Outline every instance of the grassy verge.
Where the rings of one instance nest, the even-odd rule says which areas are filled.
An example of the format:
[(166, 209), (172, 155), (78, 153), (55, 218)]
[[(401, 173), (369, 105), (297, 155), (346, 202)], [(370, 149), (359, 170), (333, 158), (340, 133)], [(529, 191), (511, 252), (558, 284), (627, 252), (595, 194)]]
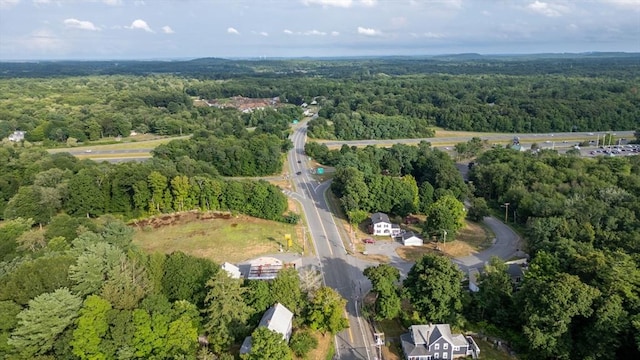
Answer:
[(254, 258), (261, 255), (279, 252), (281, 246), (286, 250), (285, 234), (291, 234), (294, 245), (290, 252), (302, 252), (302, 244), (294, 225), (275, 222), (243, 216), (238, 216), (227, 219), (213, 219), (182, 222), (164, 226), (147, 226), (136, 229), (134, 242), (144, 250), (150, 252), (170, 253), (174, 251), (181, 251), (194, 256), (205, 258), (221, 263), (226, 261), (235, 263)]
[(171, 137), (149, 140), (143, 140), (127, 139), (120, 142), (108, 144), (94, 143), (83, 144), (82, 146), (74, 147), (49, 149), (48, 151), (51, 153), (75, 151), (81, 149), (90, 148), (94, 151), (103, 150), (122, 150), (145, 149), (151, 149), (156, 147), (159, 145), (178, 139), (186, 139), (190, 137), (188, 134), (187, 136)]
[(473, 337), (480, 349), (480, 354), (479, 359), (504, 360), (513, 360), (518, 358), (512, 356), (506, 352), (500, 349), (495, 347), (491, 342), (485, 341), (477, 337)]

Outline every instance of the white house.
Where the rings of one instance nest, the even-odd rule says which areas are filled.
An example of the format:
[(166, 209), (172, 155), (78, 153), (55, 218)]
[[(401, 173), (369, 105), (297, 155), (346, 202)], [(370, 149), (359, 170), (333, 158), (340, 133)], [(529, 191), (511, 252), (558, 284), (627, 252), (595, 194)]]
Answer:
[[(267, 310), (264, 314), (258, 326), (263, 326), (268, 328), (268, 329), (276, 332), (282, 334), (284, 340), (288, 343), (292, 332), (292, 325), (293, 313), (280, 303), (277, 303)], [(244, 354), (250, 352), (252, 344), (252, 339), (250, 335), (244, 340), (240, 350), (240, 354)]]
[(399, 225), (391, 223), (387, 214), (382, 213), (378, 212), (371, 215), (371, 226), (370, 231), (373, 235), (382, 236), (393, 236), (391, 237), (399, 236), (401, 232)]
[(407, 231), (401, 235), (402, 242), (404, 246), (422, 246), (424, 242), (422, 238), (421, 238), (416, 234), (412, 231)]
[(481, 351), (471, 336), (465, 336), (461, 334), (452, 334), (450, 328), (449, 324), (430, 324), (428, 325), (414, 325), (409, 328), (409, 333), (401, 335), (401, 342), (404, 353), (407, 360), (421, 360), (452, 359), (470, 356), (476, 359)]
[(26, 132), (24, 131), (15, 131), (10, 135), (8, 136), (8, 140), (14, 142), (19, 142), (23, 140), (25, 140), (24, 139)]

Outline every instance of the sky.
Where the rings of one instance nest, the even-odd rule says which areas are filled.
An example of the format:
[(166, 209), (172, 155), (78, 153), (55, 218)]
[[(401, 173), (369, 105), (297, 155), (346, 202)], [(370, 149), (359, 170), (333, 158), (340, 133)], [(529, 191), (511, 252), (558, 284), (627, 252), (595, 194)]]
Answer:
[(93, 60), (130, 59), (184, 59), (204, 57), (238, 58), (430, 55), (468, 53), (493, 54), (570, 53), (598, 51), (640, 52), (640, 0), (0, 0), (0, 60), (50, 60), (67, 59)]

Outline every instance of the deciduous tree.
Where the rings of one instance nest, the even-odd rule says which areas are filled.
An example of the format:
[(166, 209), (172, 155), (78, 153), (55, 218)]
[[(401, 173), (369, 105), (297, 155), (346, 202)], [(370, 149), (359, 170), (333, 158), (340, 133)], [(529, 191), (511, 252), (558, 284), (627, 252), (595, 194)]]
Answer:
[(461, 307), (461, 289), (462, 273), (449, 259), (445, 257), (428, 254), (416, 262), (409, 272), (404, 282), (404, 287), (413, 306), (424, 320), (435, 323), (445, 323), (451, 321), (457, 314)]

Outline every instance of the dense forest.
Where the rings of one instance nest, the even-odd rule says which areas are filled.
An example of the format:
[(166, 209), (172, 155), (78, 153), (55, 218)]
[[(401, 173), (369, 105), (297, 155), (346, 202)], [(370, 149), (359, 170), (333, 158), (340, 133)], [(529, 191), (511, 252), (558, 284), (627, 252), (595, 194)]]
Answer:
[[(640, 115), (640, 64), (638, 54), (544, 55), (531, 57), (486, 57), (468, 54), (448, 57), (414, 58), (241, 61), (214, 59), (168, 62), (76, 62), (0, 63), (0, 139), (17, 130), (27, 131), (25, 141), (0, 146), (0, 347), (0, 357), (11, 359), (177, 358), (230, 359), (244, 336), (251, 334), (263, 311), (278, 301), (296, 313), (295, 333), (289, 346), (266, 331), (253, 332), (259, 354), (249, 354), (246, 359), (301, 357), (315, 345), (310, 332), (336, 333), (348, 325), (343, 317), (345, 301), (333, 290), (286, 270), (272, 282), (245, 282), (229, 278), (215, 263), (181, 254), (144, 254), (131, 243), (132, 231), (122, 220), (193, 209), (239, 212), (276, 221), (297, 222), (300, 215), (287, 213), (287, 199), (279, 188), (265, 181), (231, 180), (222, 176), (263, 176), (281, 172), (285, 152), (291, 148), (289, 123), (302, 117), (302, 103), (318, 102), (320, 113), (309, 122), (309, 137), (332, 139), (424, 138), (432, 136), (435, 127), (454, 130), (533, 132), (638, 130)], [(451, 157), (422, 141), (417, 147), (397, 144), (389, 148), (344, 146), (334, 151), (316, 142), (306, 143), (305, 152), (320, 163), (336, 167), (332, 188), (351, 223), (360, 223), (377, 210), (400, 216), (415, 213), (427, 215), (422, 234), (433, 237), (445, 229), (453, 235), (463, 224), (464, 216), (477, 220), (509, 202), (508, 221), (524, 233), (530, 262), (523, 281), (514, 287), (503, 263), (495, 259), (485, 267), (478, 293), (468, 294), (462, 287), (463, 275), (449, 259), (429, 254), (418, 261), (401, 284), (398, 270), (384, 264), (364, 271), (377, 294), (374, 310), (376, 319), (400, 318), (405, 324), (446, 321), (461, 328), (474, 327), (507, 340), (524, 359), (599, 359), (640, 357), (640, 156), (583, 158), (547, 150), (529, 154), (501, 148), (490, 149), (477, 137), (454, 147), (463, 157), (476, 157), (466, 184)], [(193, 135), (155, 148), (152, 159), (142, 163), (109, 164), (77, 159), (69, 154), (49, 154), (41, 147), (74, 146), (132, 134)], [(277, 105), (249, 110), (208, 106), (204, 101), (237, 97), (277, 99)], [(199, 350), (198, 337), (209, 342), (209, 350)]]
[(468, 189), (453, 161), (445, 152), (431, 148), (429, 143), (423, 142), (416, 146), (396, 144), (389, 148), (370, 146), (363, 148), (350, 147), (345, 144), (340, 150), (329, 150), (326, 145), (310, 142), (305, 145), (305, 153), (323, 164), (335, 166), (336, 170), (331, 188), (338, 198), (350, 221), (356, 225), (367, 219), (369, 213), (380, 212), (389, 213), (403, 217), (413, 213), (428, 214), (428, 220), (425, 224), (424, 232), (427, 236), (434, 235), (446, 228), (453, 236), (462, 225), (460, 221), (464, 218), (462, 201), (468, 197)]
[[(376, 148), (329, 150), (311, 142), (306, 150), (337, 167), (334, 189), (354, 222), (363, 221), (366, 216), (359, 217), (359, 209), (366, 209), (365, 213), (381, 210), (403, 215), (406, 208), (428, 214), (423, 233), (428, 236), (438, 229), (455, 229), (457, 225), (451, 220), (466, 216), (463, 211), (454, 211), (461, 205), (453, 195), (470, 197), (468, 216), (482, 219), (490, 206), (504, 214), (500, 206), (509, 203), (508, 221), (523, 232), (530, 258), (522, 281), (514, 283), (503, 260), (496, 258), (486, 265), (480, 277), (479, 293), (463, 291), (463, 275), (452, 262), (442, 256), (427, 255), (416, 263), (399, 287), (399, 270), (385, 264), (368, 268), (364, 273), (372, 282), (376, 298), (373, 314), (378, 320), (398, 318), (407, 325), (428, 321), (447, 322), (463, 327), (471, 327), (506, 340), (522, 359), (627, 359), (640, 357), (640, 256), (640, 156), (583, 158), (547, 150), (536, 153), (524, 153), (506, 148), (493, 148), (476, 157), (466, 188), (439, 182), (454, 175), (448, 155), (428, 148), (424, 143), (413, 149), (401, 152), (398, 144), (388, 150)], [(391, 197), (377, 190), (384, 183), (395, 183), (397, 188)], [(395, 165), (386, 156), (407, 160), (403, 167)], [(419, 153), (416, 159), (410, 153)]]
[[(639, 73), (638, 56), (630, 54), (603, 54), (596, 56), (520, 58), (480, 58), (469, 57), (429, 59), (386, 59), (237, 61), (204, 59), (184, 62), (110, 64), (97, 62), (77, 63), (58, 62), (41, 64), (0, 63), (0, 137), (4, 138), (16, 130), (26, 131), (26, 140), (54, 146), (58, 143), (95, 141), (104, 137), (127, 136), (132, 132), (165, 135), (188, 134), (199, 130), (220, 131), (222, 122), (236, 129), (247, 127), (282, 137), (282, 127), (275, 124), (299, 118), (301, 110), (294, 106), (317, 99), (322, 108), (319, 118), (310, 123), (309, 135), (317, 138), (340, 139), (422, 138), (432, 136), (434, 126), (455, 130), (502, 132), (547, 132), (627, 130), (635, 129), (640, 116)], [(236, 109), (219, 109), (194, 106), (194, 101), (228, 98), (235, 96), (254, 98), (278, 98), (281, 106), (276, 107), (279, 118), (267, 109), (245, 114)], [(56, 70), (77, 65), (77, 71)], [(142, 73), (132, 69), (141, 69), (145, 65), (148, 70)], [(207, 69), (207, 77), (199, 72)], [(29, 67), (30, 72), (18, 70)]]
[[(11, 242), (19, 244), (15, 253), (7, 253), (0, 267), (0, 356), (9, 360), (34, 359), (231, 359), (245, 336), (252, 335), (254, 346), (244, 359), (292, 359), (292, 351), (302, 357), (318, 344), (311, 331), (334, 334), (346, 326), (343, 310), (346, 302), (332, 289), (320, 286), (319, 273), (310, 273), (302, 279), (294, 268), (283, 270), (271, 281), (233, 279), (214, 262), (175, 252), (169, 255), (143, 253), (131, 243), (134, 230), (110, 215), (97, 219), (69, 219), (48, 226), (45, 232), (32, 228), (33, 220), (20, 218), (9, 221), (0, 228), (0, 242), (4, 245)], [(263, 313), (275, 303), (281, 303), (295, 314), (295, 329), (289, 345), (280, 336), (256, 327)]]
[[(222, 179), (210, 163), (199, 161), (183, 156), (175, 161), (154, 159), (141, 163), (126, 163), (120, 164), (98, 163), (88, 160), (81, 161), (67, 153), (49, 154), (43, 150), (14, 147), (0, 147), (0, 219), (30, 218), (37, 224), (48, 224), (60, 211), (75, 216), (94, 217), (106, 214), (120, 215), (127, 219), (143, 217), (156, 214), (196, 209), (238, 212), (271, 220), (297, 222), (297, 216), (284, 213), (287, 209), (287, 200), (279, 188), (265, 181), (238, 181)], [(6, 255), (11, 253), (7, 248), (2, 253)]]

